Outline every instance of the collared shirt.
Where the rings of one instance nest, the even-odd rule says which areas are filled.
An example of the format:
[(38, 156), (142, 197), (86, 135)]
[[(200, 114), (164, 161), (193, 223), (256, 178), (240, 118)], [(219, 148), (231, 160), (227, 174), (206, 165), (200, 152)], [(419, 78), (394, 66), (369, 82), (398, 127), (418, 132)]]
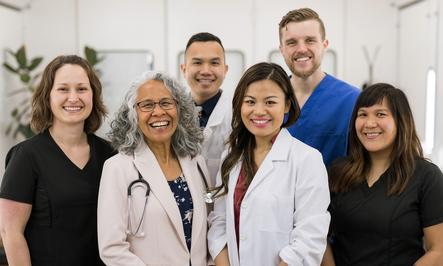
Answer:
[(200, 127), (206, 127), (208, 120), (221, 96), (222, 92), (222, 90), (219, 90), (218, 93), (200, 105), (196, 104), (196, 106), (200, 106), (201, 108), (200, 114), (199, 117)]

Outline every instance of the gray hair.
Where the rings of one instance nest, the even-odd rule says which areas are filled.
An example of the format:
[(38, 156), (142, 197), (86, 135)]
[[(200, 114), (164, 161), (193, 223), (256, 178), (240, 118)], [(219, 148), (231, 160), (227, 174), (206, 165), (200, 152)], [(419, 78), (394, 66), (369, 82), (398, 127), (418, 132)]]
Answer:
[(197, 110), (190, 95), (186, 90), (184, 86), (174, 79), (163, 73), (155, 71), (147, 71), (132, 82), (119, 109), (111, 123), (111, 131), (107, 134), (111, 142), (112, 146), (120, 152), (133, 156), (135, 150), (140, 143), (144, 141), (143, 134), (138, 126), (138, 118), (136, 110), (136, 100), (139, 87), (150, 80), (155, 80), (162, 81), (167, 89), (171, 92), (172, 96), (177, 102), (178, 123), (177, 128), (172, 137), (172, 147), (176, 154), (181, 157), (189, 156), (193, 157), (200, 153), (203, 136), (202, 129), (199, 127)]

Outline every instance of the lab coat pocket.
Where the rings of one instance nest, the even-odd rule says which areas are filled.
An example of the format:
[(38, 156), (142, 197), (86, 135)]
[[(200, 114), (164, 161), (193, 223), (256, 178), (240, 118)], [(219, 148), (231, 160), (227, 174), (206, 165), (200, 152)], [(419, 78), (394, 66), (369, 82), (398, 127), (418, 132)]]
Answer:
[(289, 196), (275, 194), (273, 193), (268, 193), (268, 196), (261, 197), (261, 201), (262, 200), (259, 220), (261, 224), (260, 230), (264, 231), (285, 233), (289, 233), (292, 229), (293, 212), (294, 212), (293, 202)]

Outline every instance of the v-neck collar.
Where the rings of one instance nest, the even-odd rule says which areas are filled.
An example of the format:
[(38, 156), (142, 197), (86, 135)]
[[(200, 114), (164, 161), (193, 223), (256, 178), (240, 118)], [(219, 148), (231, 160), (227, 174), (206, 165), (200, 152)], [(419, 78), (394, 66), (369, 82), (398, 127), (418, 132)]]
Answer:
[(377, 193), (377, 191), (383, 190), (383, 187), (386, 187), (387, 175), (388, 170), (386, 170), (379, 178), (378, 180), (373, 183), (371, 187), (370, 188), (366, 180), (363, 181), (360, 185), (361, 188), (363, 192), (366, 196), (370, 195), (374, 193)]
[(313, 91), (304, 104), (301, 109), (301, 113), (306, 114), (307, 114), (316, 106), (316, 102), (320, 99), (321, 99), (320, 95), (326, 91), (326, 86), (321, 85), (331, 78), (330, 77), (326, 72), (323, 78), (317, 85)]
[(78, 167), (75, 163), (71, 161), (71, 160), (64, 152), (61, 148), (55, 141), (51, 135), (49, 131), (49, 129), (46, 129), (44, 133), (46, 134), (51, 143), (55, 148), (68, 163), (70, 165), (78, 171), (83, 172), (85, 172), (89, 167), (93, 158), (92, 157), (94, 153), (93, 154), (94, 147), (93, 143), (91, 139), (91, 135), (87, 133), (87, 140), (89, 147), (89, 158), (87, 162), (83, 168)]

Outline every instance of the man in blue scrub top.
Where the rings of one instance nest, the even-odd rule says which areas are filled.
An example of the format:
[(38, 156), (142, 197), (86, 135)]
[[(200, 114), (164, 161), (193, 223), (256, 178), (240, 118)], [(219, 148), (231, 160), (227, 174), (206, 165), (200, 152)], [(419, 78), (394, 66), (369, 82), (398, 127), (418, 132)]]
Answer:
[(282, 19), (279, 24), (280, 50), (288, 67), (292, 71), (291, 82), (301, 109), (300, 118), (288, 129), (293, 136), (321, 152), (325, 163), (328, 167), (334, 159), (346, 155), (348, 138), (348, 126), (355, 102), (360, 90), (322, 71), (320, 66), (325, 51), (328, 46), (328, 41), (325, 37), (325, 28), (323, 23), (316, 12), (308, 8), (302, 8), (288, 12)]

